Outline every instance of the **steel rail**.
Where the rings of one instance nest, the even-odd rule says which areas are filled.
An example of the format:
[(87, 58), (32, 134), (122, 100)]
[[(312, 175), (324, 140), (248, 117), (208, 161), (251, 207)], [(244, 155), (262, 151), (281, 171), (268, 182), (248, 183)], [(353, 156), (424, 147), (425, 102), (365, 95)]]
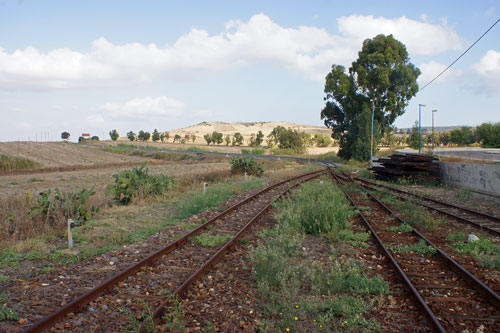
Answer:
[(139, 270), (140, 268), (151, 264), (163, 256), (182, 246), (192, 237), (232, 211), (260, 195), (276, 187), (292, 180), (312, 175), (321, 174), (326, 172), (326, 167), (322, 169), (299, 175), (286, 178), (286, 179), (270, 185), (261, 190), (249, 197), (240, 201), (207, 221), (192, 231), (188, 233), (179, 239), (170, 243), (164, 247), (156, 251), (122, 271), (109, 278), (96, 287), (73, 300), (64, 306), (60, 308), (31, 325), (20, 332), (38, 332), (50, 328), (65, 317), (68, 313), (77, 312), (93, 300), (105, 293), (113, 287), (119, 282), (123, 280)]
[(389, 259), (389, 261), (403, 281), (406, 287), (417, 302), (418, 306), (420, 307), (431, 324), (434, 331), (439, 332), (446, 332), (446, 331), (410, 280), (401, 268), (395, 259), (384, 244), (375, 230), (368, 221), (362, 212), (357, 206), (351, 197), (344, 188), (340, 180), (332, 169), (329, 170), (331, 174), (340, 186), (341, 189), (353, 207), (357, 209), (362, 220), (366, 227), (369, 229), (377, 244), (382, 251), (385, 257)]
[[(497, 227), (500, 227), (500, 218), (484, 213), (470, 209), (461, 207), (432, 198), (395, 188), (386, 185), (380, 184), (358, 177), (348, 176), (366, 185), (362, 185), (376, 190), (380, 190), (372, 186), (377, 186), (402, 194), (433, 202), (454, 209), (467, 212), (468, 213), (492, 220), (495, 223), (499, 223)], [(500, 236), (500, 230), (496, 230), (478, 222), (470, 220), (465, 217), (449, 212), (438, 207), (431, 206), (421, 201), (417, 203), (429, 209), (456, 219), (464, 223), (469, 224), (486, 231), (496, 236)], [(407, 200), (406, 198), (402, 197), (402, 199)]]
[[(431, 246), (435, 248), (445, 263), (458, 275), (468, 282), (468, 284), (473, 286), (485, 295), (486, 295), (491, 304), (500, 309), (500, 296), (496, 293), (490, 288), (472, 274), (461, 265), (453, 259), (445, 252), (421, 233), (419, 231), (412, 227), (412, 232)], [(371, 198), (381, 206), (401, 223), (409, 225), (409, 224), (377, 198), (372, 194), (370, 192), (366, 192)]]
[[(415, 234), (418, 238), (422, 239), (429, 245), (436, 249), (437, 252), (440, 256), (442, 261), (455, 273), (459, 276), (470, 286), (477, 290), (485, 296), (492, 305), (499, 309), (500, 309), (500, 296), (485, 284), (448, 255), (435, 244), (414, 228), (412, 226), (412, 233)], [(408, 223), (371, 193), (366, 191), (370, 198), (383, 208), (400, 222), (409, 225)]]
[[(295, 187), (296, 187), (302, 183), (318, 177), (322, 174), (313, 174), (305, 179), (297, 181), (297, 182), (289, 187), (272, 200), (255, 215), (236, 233), (234, 237), (223, 246), (213, 255), (176, 289), (174, 293), (161, 302), (153, 312), (153, 319), (156, 323), (161, 322), (163, 314), (168, 306), (171, 306), (173, 299), (181, 298), (185, 294), (189, 287), (207, 272), (231, 247), (235, 245), (247, 230), (265, 213), (269, 210), (274, 202), (283, 196)], [(142, 327), (140, 331), (145, 331)]]
[(383, 187), (393, 191), (408, 195), (439, 204), (444, 205), (448, 207), (467, 212), (468, 213), (486, 218), (500, 223), (500, 217), (489, 214), (472, 209), (458, 206), (453, 204), (441, 201), (431, 197), (399, 189), (387, 185), (379, 184), (356, 176), (352, 177), (357, 180), (377, 186)]

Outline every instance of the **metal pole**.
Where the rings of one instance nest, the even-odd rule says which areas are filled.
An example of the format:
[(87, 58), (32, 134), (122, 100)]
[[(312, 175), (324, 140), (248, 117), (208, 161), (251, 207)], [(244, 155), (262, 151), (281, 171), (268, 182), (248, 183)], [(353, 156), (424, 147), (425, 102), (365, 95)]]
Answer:
[(434, 146), (435, 142), (434, 135), (434, 113), (438, 111), (436, 110), (432, 110), (432, 151), (434, 154)]
[(421, 152), (421, 107), (423, 106), (427, 106), (423, 104), (419, 104), (419, 155)]
[(374, 115), (375, 105), (373, 99), (372, 102), (372, 111), (371, 128), (371, 132), (370, 149), (370, 166), (373, 166), (373, 133)]

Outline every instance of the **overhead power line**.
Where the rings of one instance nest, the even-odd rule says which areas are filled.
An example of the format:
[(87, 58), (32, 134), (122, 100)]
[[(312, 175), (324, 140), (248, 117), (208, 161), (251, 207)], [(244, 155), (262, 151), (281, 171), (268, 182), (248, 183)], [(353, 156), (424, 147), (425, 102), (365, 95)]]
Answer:
[(417, 93), (422, 91), (422, 90), (428, 86), (443, 74), (463, 56), (476, 44), (496, 25), (500, 20), (499, 18), (495, 23), (478, 38), (472, 45), (468, 48), (456, 59), (447, 67), (442, 71), (434, 78), (419, 90)]

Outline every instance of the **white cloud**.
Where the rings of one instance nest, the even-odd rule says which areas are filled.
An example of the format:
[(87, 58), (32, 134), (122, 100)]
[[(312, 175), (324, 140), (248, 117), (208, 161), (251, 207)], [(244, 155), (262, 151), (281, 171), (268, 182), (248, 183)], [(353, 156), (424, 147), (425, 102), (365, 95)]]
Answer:
[(491, 92), (500, 91), (500, 51), (490, 50), (480, 59), (480, 61), (472, 66), (472, 69), (476, 75), (480, 78), (482, 84), (482, 88), (486, 90), (486, 92)]
[(97, 108), (100, 113), (95, 116), (94, 121), (102, 119), (102, 117), (119, 118), (149, 118), (154, 117), (158, 118), (177, 117), (181, 116), (185, 107), (184, 103), (175, 99), (166, 96), (162, 96), (154, 98), (149, 96), (142, 98), (136, 98), (121, 104), (117, 103), (107, 103), (103, 104)]
[(304, 74), (313, 79), (322, 80), (332, 63), (349, 65), (356, 56), (362, 41), (381, 33), (392, 34), (406, 44), (411, 54), (432, 54), (461, 48), (464, 42), (446, 23), (438, 24), (429, 23), (425, 17), (420, 21), (412, 20), (405, 17), (390, 19), (379, 17), (355, 15), (338, 19), (340, 35), (333, 35), (324, 29), (311, 26), (301, 26), (297, 28), (284, 28), (263, 14), (253, 15), (247, 22), (235, 20), (227, 23), (224, 32), (212, 36), (205, 30), (193, 28), (187, 33), (178, 38), (173, 45), (162, 47), (152, 44), (131, 43), (116, 45), (102, 37), (94, 41), (89, 52), (83, 53), (64, 48), (43, 53), (31, 47), (9, 53), (0, 47), (0, 89), (51, 89), (107, 85), (134, 84), (153, 81), (156, 76), (172, 77), (197, 75), (198, 71), (214, 71), (258, 63), (273, 63)]
[[(435, 61), (430, 61), (430, 62), (422, 64), (419, 67), (422, 72), (418, 79), (418, 84), (419, 82), (420, 87), (428, 83), (444, 70), (448, 66)], [(462, 71), (458, 69), (450, 68), (443, 74), (433, 82), (438, 82), (442, 83), (447, 81), (452, 78), (456, 78), (462, 74)]]
[(338, 18), (339, 30), (347, 37), (351, 36), (360, 40), (371, 38), (380, 33), (387, 34), (393, 34), (395, 38), (399, 40), (405, 44), (410, 54), (430, 55), (451, 50), (456, 51), (461, 50), (464, 46), (464, 41), (452, 28), (448, 26), (445, 19), (440, 25), (429, 23), (427, 15), (423, 14), (420, 21), (409, 19), (405, 16), (394, 19), (389, 19), (382, 17), (355, 15)]

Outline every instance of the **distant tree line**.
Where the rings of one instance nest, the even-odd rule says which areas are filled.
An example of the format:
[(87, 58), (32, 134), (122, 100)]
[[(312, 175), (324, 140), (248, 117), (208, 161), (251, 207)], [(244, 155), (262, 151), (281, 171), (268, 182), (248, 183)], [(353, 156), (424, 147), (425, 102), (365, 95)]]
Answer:
[[(465, 126), (452, 130), (444, 132), (434, 132), (434, 144), (436, 147), (445, 146), (481, 146), (485, 148), (500, 148), (500, 123), (483, 123), (475, 128), (469, 126)], [(385, 131), (381, 141), (381, 146), (402, 146), (407, 145), (414, 149), (419, 149), (418, 122), (415, 122), (409, 134), (395, 135), (396, 131), (394, 127), (390, 127)], [(420, 138), (422, 148), (426, 145), (432, 145), (432, 134), (427, 131), (423, 131)]]

